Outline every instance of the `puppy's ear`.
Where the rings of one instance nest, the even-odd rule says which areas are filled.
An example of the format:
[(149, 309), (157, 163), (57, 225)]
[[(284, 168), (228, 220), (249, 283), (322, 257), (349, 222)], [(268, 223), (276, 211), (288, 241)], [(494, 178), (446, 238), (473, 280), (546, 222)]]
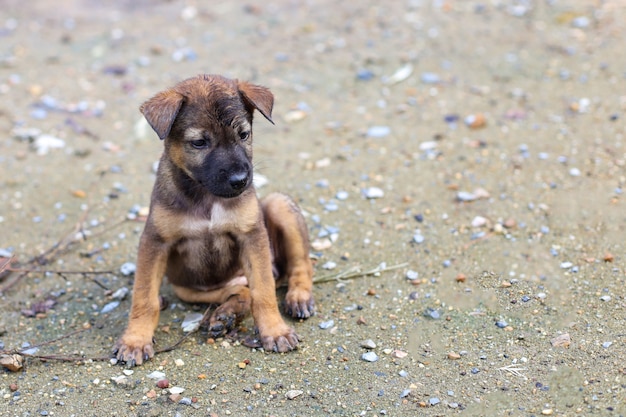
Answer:
[(170, 89), (159, 93), (141, 105), (140, 110), (152, 128), (158, 135), (160, 139), (165, 139), (169, 134), (173, 123), (184, 101), (184, 96), (173, 90)]
[(271, 119), (271, 115), (273, 107), (274, 97), (268, 88), (243, 81), (238, 81), (238, 88), (247, 105), (257, 110), (269, 121), (274, 124), (273, 120)]

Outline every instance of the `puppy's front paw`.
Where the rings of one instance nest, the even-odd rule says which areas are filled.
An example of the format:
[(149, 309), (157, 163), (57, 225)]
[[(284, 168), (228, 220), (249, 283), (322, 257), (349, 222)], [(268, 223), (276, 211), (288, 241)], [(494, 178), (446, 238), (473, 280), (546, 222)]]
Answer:
[(297, 348), (298, 343), (300, 340), (299, 336), (296, 334), (294, 329), (285, 325), (280, 332), (271, 332), (276, 334), (266, 335), (261, 333), (260, 337), (264, 350), (283, 353)]
[(147, 337), (142, 335), (124, 334), (117, 342), (114, 347), (113, 354), (120, 362), (124, 362), (130, 367), (141, 364), (154, 356), (154, 353), (152, 337)]
[(296, 287), (288, 291), (285, 297), (285, 310), (291, 317), (299, 319), (305, 319), (314, 315), (315, 311), (315, 303), (312, 294), (310, 290), (305, 290)]

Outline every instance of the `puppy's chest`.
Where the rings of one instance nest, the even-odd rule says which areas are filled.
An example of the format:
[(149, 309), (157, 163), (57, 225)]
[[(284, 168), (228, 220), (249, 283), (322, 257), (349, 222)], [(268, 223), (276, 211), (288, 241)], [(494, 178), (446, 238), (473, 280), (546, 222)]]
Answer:
[(222, 235), (245, 233), (249, 230), (249, 226), (236, 210), (228, 210), (224, 208), (219, 204), (214, 204), (208, 214), (190, 214), (179, 216), (177, 221), (172, 224), (168, 234), (190, 240), (205, 240), (209, 235), (218, 240), (220, 239)]
[(185, 217), (179, 225), (178, 238), (172, 246), (173, 253), (191, 270), (199, 271), (206, 270), (219, 270), (228, 269), (233, 262), (238, 262), (240, 249), (240, 245), (237, 236), (241, 233), (235, 219), (227, 217), (219, 210), (212, 210), (212, 218), (192, 217)]
[(207, 233), (201, 236), (189, 237), (183, 238), (176, 242), (172, 248), (175, 253), (185, 258), (189, 266), (197, 261), (203, 264), (211, 264), (220, 263), (229, 264), (232, 259), (238, 259), (239, 245), (234, 235), (223, 233)]

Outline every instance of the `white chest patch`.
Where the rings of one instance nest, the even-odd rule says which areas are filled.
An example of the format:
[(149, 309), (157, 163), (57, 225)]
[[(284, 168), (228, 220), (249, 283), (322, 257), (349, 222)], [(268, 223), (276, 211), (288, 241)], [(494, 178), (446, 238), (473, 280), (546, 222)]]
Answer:
[(241, 210), (229, 210), (224, 208), (222, 204), (214, 203), (211, 210), (210, 219), (194, 217), (196, 218), (185, 217), (181, 226), (181, 230), (183, 235), (188, 237), (199, 236), (209, 233), (219, 233), (223, 231), (241, 231), (245, 232), (250, 229), (251, 223), (254, 224), (254, 220), (245, 215), (245, 210), (242, 217)]

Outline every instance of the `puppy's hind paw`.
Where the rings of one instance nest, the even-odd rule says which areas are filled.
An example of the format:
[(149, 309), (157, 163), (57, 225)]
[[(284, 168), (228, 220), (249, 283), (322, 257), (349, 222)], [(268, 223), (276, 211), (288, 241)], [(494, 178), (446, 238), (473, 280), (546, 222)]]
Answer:
[(307, 319), (315, 314), (315, 303), (311, 293), (308, 291), (296, 290), (298, 291), (289, 290), (285, 298), (285, 312), (292, 317), (298, 319)]

